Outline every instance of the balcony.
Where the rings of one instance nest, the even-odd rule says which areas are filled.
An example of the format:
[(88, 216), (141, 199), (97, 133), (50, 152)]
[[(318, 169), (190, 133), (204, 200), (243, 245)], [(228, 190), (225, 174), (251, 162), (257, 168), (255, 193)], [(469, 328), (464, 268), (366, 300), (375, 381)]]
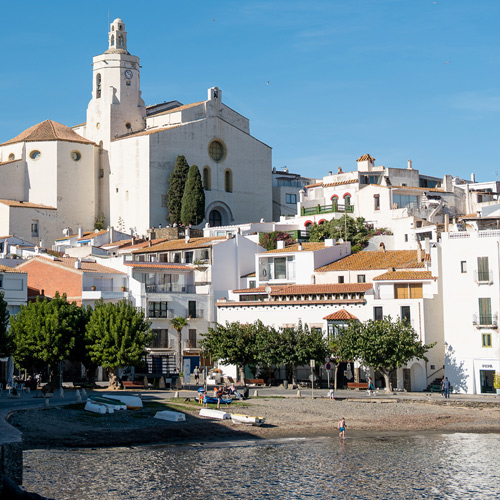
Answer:
[(166, 309), (168, 310), (150, 311), (149, 310), (148, 315), (147, 317), (151, 319), (172, 319), (175, 317), (173, 309)]
[(487, 328), (494, 329), (498, 328), (498, 313), (490, 314), (478, 314), (474, 313), (472, 319), (473, 325), (477, 328)]
[[(189, 310), (187, 311), (187, 315), (188, 319), (203, 319), (204, 317), (204, 313), (205, 313), (204, 309), (196, 309), (196, 311), (192, 311), (191, 310), (191, 315)], [(192, 313), (195, 312), (194, 316)]]
[(92, 285), (88, 286), (84, 286), (82, 289), (82, 300), (97, 300), (101, 299), (106, 300), (118, 299), (122, 299), (128, 295), (127, 289), (121, 286), (117, 287), (97, 286)]
[(170, 284), (145, 285), (146, 293), (195, 293), (195, 286), (186, 284), (176, 284), (168, 283)]
[(475, 270), (474, 273), (475, 282), (478, 284), (486, 284), (491, 285), (493, 282), (493, 274), (491, 270), (485, 271), (479, 271)]
[(318, 205), (311, 207), (301, 207), (301, 214), (302, 216), (322, 214), (329, 213), (354, 213), (354, 205), (329, 204), (330, 205)]

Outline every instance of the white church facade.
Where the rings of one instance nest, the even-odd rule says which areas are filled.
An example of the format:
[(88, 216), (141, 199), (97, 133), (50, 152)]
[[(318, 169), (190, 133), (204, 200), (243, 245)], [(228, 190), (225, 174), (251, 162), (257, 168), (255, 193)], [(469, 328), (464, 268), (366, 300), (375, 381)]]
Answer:
[(216, 87), (210, 88), (206, 100), (184, 105), (175, 100), (147, 107), (141, 96), (139, 58), (128, 52), (126, 27), (120, 18), (111, 23), (107, 51), (93, 58), (93, 86), (85, 123), (71, 128), (49, 120), (34, 126), (10, 140), (0, 145), (0, 174), (9, 181), (0, 185), (0, 203), (4, 200), (25, 204), (24, 210), (7, 203), (1, 208), (9, 214), (0, 221), (0, 234), (12, 234), (37, 243), (41, 240), (47, 246), (60, 237), (65, 227), (92, 229), (97, 218), (124, 231), (145, 234), (148, 228), (167, 224), (167, 195), (170, 175), (178, 155), (184, 155), (190, 165), (197, 164), (202, 177), (206, 195), (206, 222), (217, 226), (272, 218), (272, 185), (271, 148), (250, 134), (249, 120), (222, 103), (222, 91)]

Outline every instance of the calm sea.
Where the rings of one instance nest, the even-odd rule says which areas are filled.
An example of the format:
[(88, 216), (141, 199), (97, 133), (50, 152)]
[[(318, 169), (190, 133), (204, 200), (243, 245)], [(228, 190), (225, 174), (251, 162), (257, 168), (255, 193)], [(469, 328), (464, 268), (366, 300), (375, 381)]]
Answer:
[(458, 434), (436, 435), (425, 436), (356, 438), (351, 435), (342, 443), (337, 437), (268, 441), (260, 441), (107, 449), (37, 450), (24, 452), (24, 489), (55, 499), (101, 500), (114, 499), (266, 499), (472, 499), (498, 499), (500, 495), (500, 434)]

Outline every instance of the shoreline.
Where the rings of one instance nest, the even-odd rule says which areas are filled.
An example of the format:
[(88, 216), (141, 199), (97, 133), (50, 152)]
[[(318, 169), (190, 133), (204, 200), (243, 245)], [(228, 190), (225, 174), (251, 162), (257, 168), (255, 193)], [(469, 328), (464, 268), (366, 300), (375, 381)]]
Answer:
[[(364, 399), (358, 401), (349, 399), (341, 400), (293, 398), (268, 398), (264, 397), (247, 399), (243, 404), (221, 409), (231, 412), (263, 416), (267, 422), (259, 428), (235, 423), (230, 420), (225, 421), (199, 418), (200, 405), (171, 399), (151, 401), (146, 400), (144, 409), (136, 411), (122, 411), (109, 415), (99, 415), (85, 412), (80, 405), (32, 409), (15, 411), (6, 417), (7, 421), (23, 433), (23, 449), (103, 448), (149, 446), (207, 445), (219, 442), (236, 442), (281, 439), (338, 438), (337, 421), (344, 416), (347, 422), (347, 437), (368, 438), (386, 438), (408, 436), (456, 433), (500, 433), (500, 403), (465, 403), (461, 401), (440, 401)], [(178, 423), (154, 419), (154, 414), (164, 408), (186, 413), (186, 421)]]

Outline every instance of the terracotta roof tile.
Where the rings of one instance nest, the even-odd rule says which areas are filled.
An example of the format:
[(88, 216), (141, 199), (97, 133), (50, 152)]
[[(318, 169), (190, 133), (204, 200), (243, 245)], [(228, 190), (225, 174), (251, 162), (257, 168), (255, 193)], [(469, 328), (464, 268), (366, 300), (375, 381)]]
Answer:
[(154, 262), (126, 262), (125, 265), (130, 267), (137, 268), (147, 268), (162, 269), (185, 270), (192, 271), (194, 268), (191, 266), (183, 264), (168, 263)]
[(51, 120), (45, 120), (45, 121), (35, 125), (27, 129), (17, 136), (10, 140), (0, 145), (0, 146), (22, 142), (60, 141), (74, 142), (78, 143), (93, 144), (93, 142), (84, 138), (68, 127), (66, 126)]
[(283, 249), (276, 249), (265, 252), (262, 254), (281, 253), (299, 252), (298, 246), (302, 244), (302, 252), (309, 251), (316, 251), (321, 250), (325, 248), (324, 242), (305, 242), (300, 244), (299, 243), (287, 246)]
[(347, 184), (351, 184), (358, 183), (360, 179), (356, 178), (354, 179), (348, 179), (344, 181), (340, 181), (328, 183), (323, 183), (323, 187), (331, 187), (343, 185)]
[(396, 250), (394, 251), (364, 251), (353, 254), (329, 264), (321, 267), (314, 271), (319, 272), (344, 271), (351, 270), (369, 270), (388, 269), (392, 268), (399, 269), (407, 269), (420, 268), (425, 267), (423, 263), (417, 261), (417, 250)]
[(205, 101), (201, 101), (197, 102), (184, 105), (174, 108), (152, 115), (153, 116), (155, 117), (167, 114), (170, 114), (187, 109), (198, 106), (199, 105), (204, 104)]
[(18, 162), (21, 159), (15, 159), (13, 160), (8, 160), (4, 162), (0, 162), (0, 166), (6, 165), (12, 163)]
[(394, 185), (393, 184), (392, 189), (414, 190), (429, 192), (435, 192), (444, 193), (445, 191), (441, 188), (427, 188), (416, 186), (406, 186)]
[(375, 158), (374, 158), (369, 154), (365, 154), (361, 156), (356, 160), (357, 162), (362, 161), (368, 161), (375, 162)]
[(166, 251), (201, 248), (211, 247), (213, 244), (226, 239), (223, 235), (219, 237), (207, 237), (191, 238), (187, 244), (184, 239), (170, 240), (145, 248), (142, 248), (133, 252), (135, 254)]
[(343, 309), (324, 317), (323, 319), (326, 320), (335, 320), (339, 321), (346, 320), (358, 320), (358, 318), (350, 313), (344, 309)]
[(0, 272), (13, 273), (21, 273), (26, 274), (26, 272), (25, 271), (21, 271), (15, 268), (13, 268), (3, 265), (0, 264)]
[(0, 203), (4, 204), (5, 205), (13, 207), (28, 208), (42, 209), (53, 210), (58, 210), (54, 207), (48, 206), (34, 203), (25, 201), (12, 200), (0, 199)]
[(311, 184), (304, 186), (307, 188), (317, 187), (322, 186), (323, 183), (322, 182), (318, 182), (318, 183)]
[(54, 260), (43, 256), (38, 256), (28, 260), (18, 266), (18, 268), (22, 268), (35, 260), (37, 260), (45, 264), (54, 265), (74, 270), (74, 271), (107, 274), (126, 274), (126, 273), (102, 265), (96, 262), (88, 262), (84, 260), (81, 261), (81, 269), (75, 269), (75, 263), (78, 259), (77, 258), (67, 257), (58, 258)]
[(432, 271), (389, 271), (373, 279), (378, 281), (382, 280), (424, 280), (437, 279), (432, 276)]
[(81, 238), (77, 239), (77, 241), (81, 241), (91, 239), (95, 237), (99, 236), (108, 232), (108, 230), (102, 230), (98, 231), (95, 231), (87, 233)]
[(185, 124), (179, 124), (177, 125), (161, 127), (156, 127), (148, 129), (134, 133), (127, 134), (113, 139), (113, 142), (121, 140), (128, 139), (132, 137), (151, 135), (176, 128), (183, 126)]
[[(372, 283), (345, 283), (343, 284), (326, 284), (304, 285), (274, 285), (270, 286), (271, 289), (270, 296), (301, 295), (322, 294), (335, 293), (333, 294), (352, 293), (363, 293), (372, 288)], [(261, 286), (254, 288), (233, 290), (233, 293), (248, 294), (266, 293), (266, 286)]]

